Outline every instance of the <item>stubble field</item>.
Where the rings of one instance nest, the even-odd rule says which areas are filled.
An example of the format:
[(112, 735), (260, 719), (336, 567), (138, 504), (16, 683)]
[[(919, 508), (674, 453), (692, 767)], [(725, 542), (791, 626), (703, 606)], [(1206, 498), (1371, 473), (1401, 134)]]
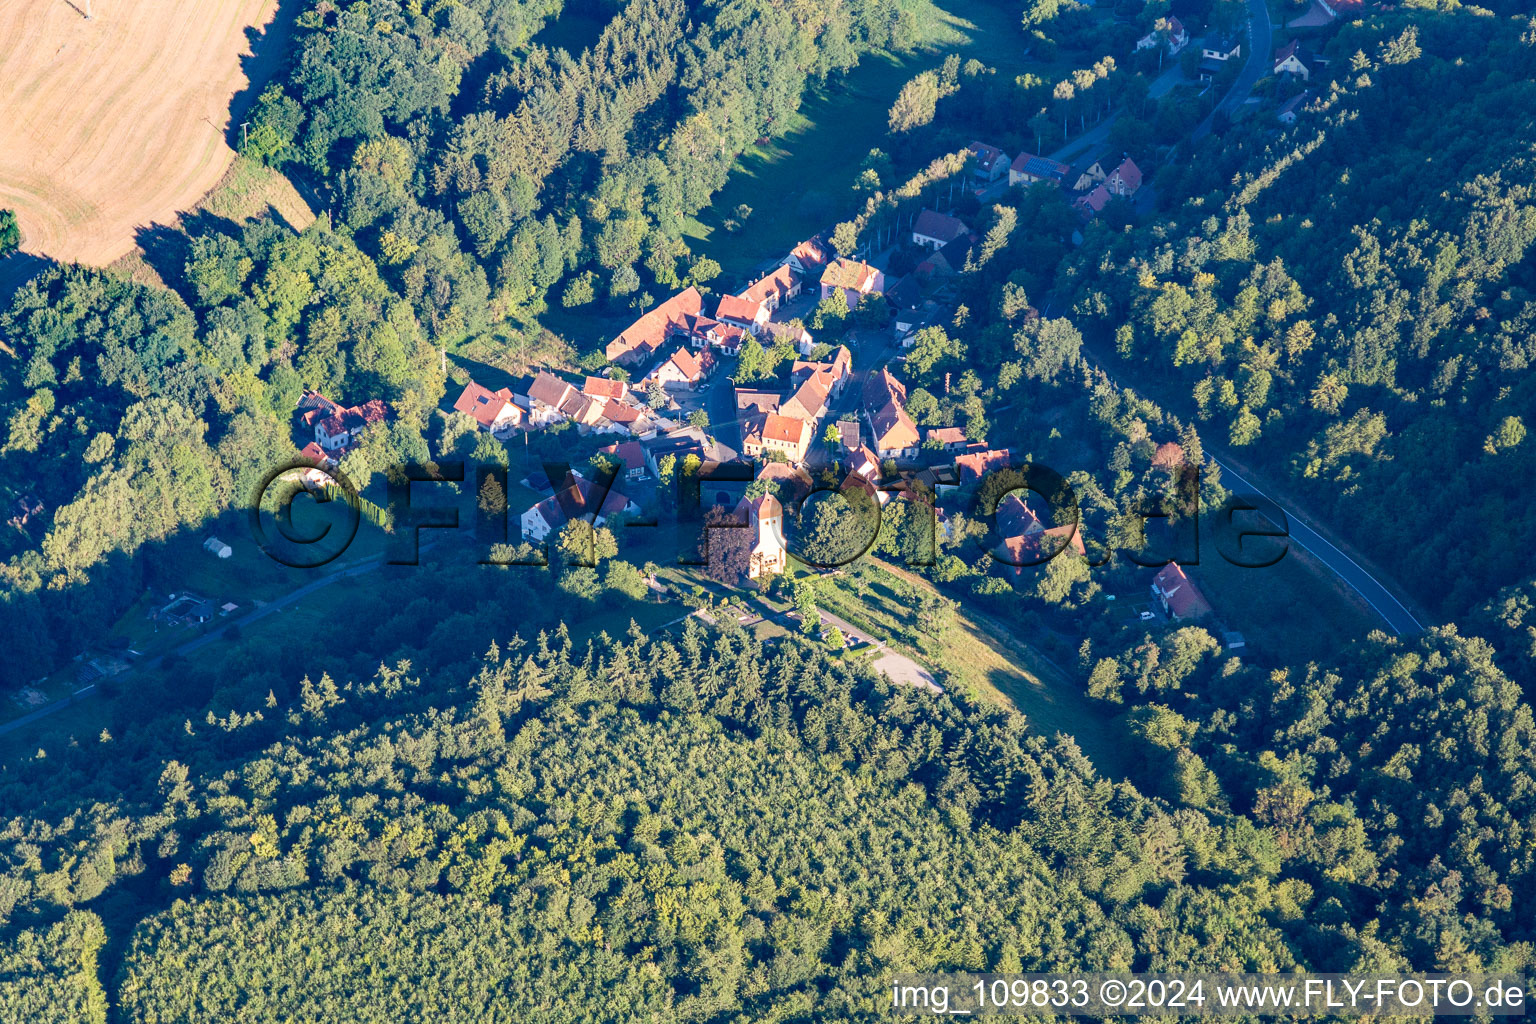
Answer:
[(93, 0), (92, 19), (83, 17), (86, 0), (0, 0), (0, 208), (15, 209), (26, 238), (24, 250), (60, 260), (104, 266), (134, 249), (136, 228), (170, 221), (220, 181), (235, 155), (225, 140), (231, 100), (248, 86), (247, 73), (259, 77), (281, 52), (280, 40), (266, 37), (253, 60), (249, 28), (260, 32), (275, 12), (276, 0)]

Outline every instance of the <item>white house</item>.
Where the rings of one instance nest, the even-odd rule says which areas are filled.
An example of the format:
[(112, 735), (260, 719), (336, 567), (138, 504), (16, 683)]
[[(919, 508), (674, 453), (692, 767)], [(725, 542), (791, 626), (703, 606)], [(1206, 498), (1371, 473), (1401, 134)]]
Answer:
[(596, 526), (602, 526), (613, 514), (638, 512), (638, 505), (613, 488), (602, 496), (599, 508), (600, 487), (580, 474), (572, 471), (555, 494), (529, 508), (521, 517), (522, 536), (525, 541), (535, 543), (543, 540), (572, 520), (589, 520)]

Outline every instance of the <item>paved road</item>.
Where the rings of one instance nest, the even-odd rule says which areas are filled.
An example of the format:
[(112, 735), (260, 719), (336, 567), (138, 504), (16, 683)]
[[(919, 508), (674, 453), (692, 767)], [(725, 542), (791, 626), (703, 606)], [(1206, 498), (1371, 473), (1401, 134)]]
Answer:
[(1205, 454), (1222, 470), (1223, 484), (1227, 490), (1262, 496), (1272, 502), (1284, 513), (1290, 539), (1324, 564), (1360, 595), (1396, 634), (1407, 635), (1423, 632), (1425, 627), (1389, 589), (1295, 514), (1247, 480), (1205, 445)]
[[(1202, 445), (1206, 456), (1221, 469), (1227, 490), (1264, 497), (1284, 514), (1286, 527), (1291, 540), (1316, 558), (1360, 595), (1363, 600), (1377, 613), (1394, 633), (1401, 635), (1415, 634), (1424, 631), (1425, 627), (1387, 587), (1314, 529), (1303, 519), (1274, 496), (1265, 493), (1232, 468), (1229, 460), (1221, 458), (1214, 446), (1202, 439)], [(1101, 372), (1118, 386), (1122, 386), (1102, 363), (1085, 351), (1084, 357), (1090, 367)]]
[[(384, 564), (384, 554), (372, 556), (331, 572), (264, 604), (241, 617), (220, 623), (208, 632), (200, 635), (173, 649), (174, 655), (185, 656), (223, 638), (225, 632), (230, 626), (245, 627), (282, 609), (339, 580), (372, 572)], [(61, 699), (0, 725), (0, 735), (5, 735), (65, 709), (100, 692), (96, 684), (90, 684)], [(160, 655), (143, 662), (145, 668), (159, 668), (167, 655)], [(421, 541), (423, 551), (431, 546), (432, 541)]]
[(1249, 15), (1247, 47), (1248, 57), (1243, 69), (1225, 96), (1192, 133), (1192, 139), (1197, 141), (1210, 132), (1216, 112), (1220, 111), (1229, 116), (1246, 101), (1254, 86), (1260, 78), (1272, 71), (1272, 26), (1266, 0), (1248, 0)]

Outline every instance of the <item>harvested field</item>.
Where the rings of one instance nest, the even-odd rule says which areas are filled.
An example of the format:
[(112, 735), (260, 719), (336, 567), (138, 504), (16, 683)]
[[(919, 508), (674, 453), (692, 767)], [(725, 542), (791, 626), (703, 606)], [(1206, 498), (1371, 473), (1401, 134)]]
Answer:
[[(225, 140), (232, 101), (248, 87), (248, 74), (262, 81), (281, 57), (283, 30), (261, 33), (276, 11), (276, 0), (93, 0), (93, 18), (84, 18), (85, 0), (0, 0), (0, 208), (15, 209), (26, 237), (24, 250), (60, 260), (105, 266), (134, 249), (136, 229), (154, 223), (171, 223), (221, 180), (235, 155)], [(252, 57), (251, 38), (257, 39), (259, 56)]]

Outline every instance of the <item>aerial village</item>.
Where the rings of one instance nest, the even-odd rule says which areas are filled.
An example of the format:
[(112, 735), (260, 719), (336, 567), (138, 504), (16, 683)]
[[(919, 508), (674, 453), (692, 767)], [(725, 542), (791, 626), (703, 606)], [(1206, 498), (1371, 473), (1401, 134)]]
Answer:
[[(1015, 453), (966, 436), (963, 426), (919, 427), (907, 410), (908, 389), (900, 373), (905, 354), (924, 327), (949, 324), (956, 309), (945, 301), (944, 280), (959, 273), (982, 238), (972, 225), (951, 213), (923, 207), (903, 230), (900, 246), (921, 255), (913, 269), (892, 281), (881, 256), (839, 257), (825, 233), (803, 240), (737, 291), (708, 295), (690, 285), (647, 311), (605, 344), (606, 368), (580, 378), (541, 368), (512, 387), (490, 388), (470, 378), (451, 406), (494, 440), (513, 446), (558, 425), (579, 437), (593, 460), (555, 481), (535, 472), (523, 481), (541, 497), (524, 508), (508, 508), (526, 544), (545, 543), (567, 523), (578, 519), (598, 526), (656, 505), (658, 486), (671, 486), (678, 475), (703, 476), (707, 498), (750, 529), (750, 577), (763, 583), (791, 565), (784, 521), (813, 490), (863, 491), (874, 501), (915, 500), (929, 506), (936, 531), (949, 531), (951, 511), (968, 507), (987, 475), (1015, 464)], [(1013, 157), (983, 142), (972, 142), (968, 186), (980, 197), (1042, 183), (1063, 189), (1085, 223), (1116, 197), (1135, 202), (1143, 174), (1131, 158), (1086, 157), (1072, 166), (1025, 151)], [(309, 484), (320, 485), (367, 428), (389, 414), (378, 399), (348, 407), (306, 391), (297, 409)], [(1008, 494), (996, 505), (997, 559), (1006, 576), (1019, 581), (1064, 546), (1085, 553), (1077, 527), (1048, 526), (1019, 494)], [(1170, 564), (1153, 582), (1144, 618), (1197, 619), (1212, 614), (1209, 603), (1179, 566)], [(818, 304), (837, 299), (850, 317), (878, 302), (885, 313), (880, 330), (854, 330), (839, 345), (820, 344), (806, 326)], [(764, 348), (793, 348), (788, 372), (763, 381), (737, 382), (738, 361), (749, 338)]]

